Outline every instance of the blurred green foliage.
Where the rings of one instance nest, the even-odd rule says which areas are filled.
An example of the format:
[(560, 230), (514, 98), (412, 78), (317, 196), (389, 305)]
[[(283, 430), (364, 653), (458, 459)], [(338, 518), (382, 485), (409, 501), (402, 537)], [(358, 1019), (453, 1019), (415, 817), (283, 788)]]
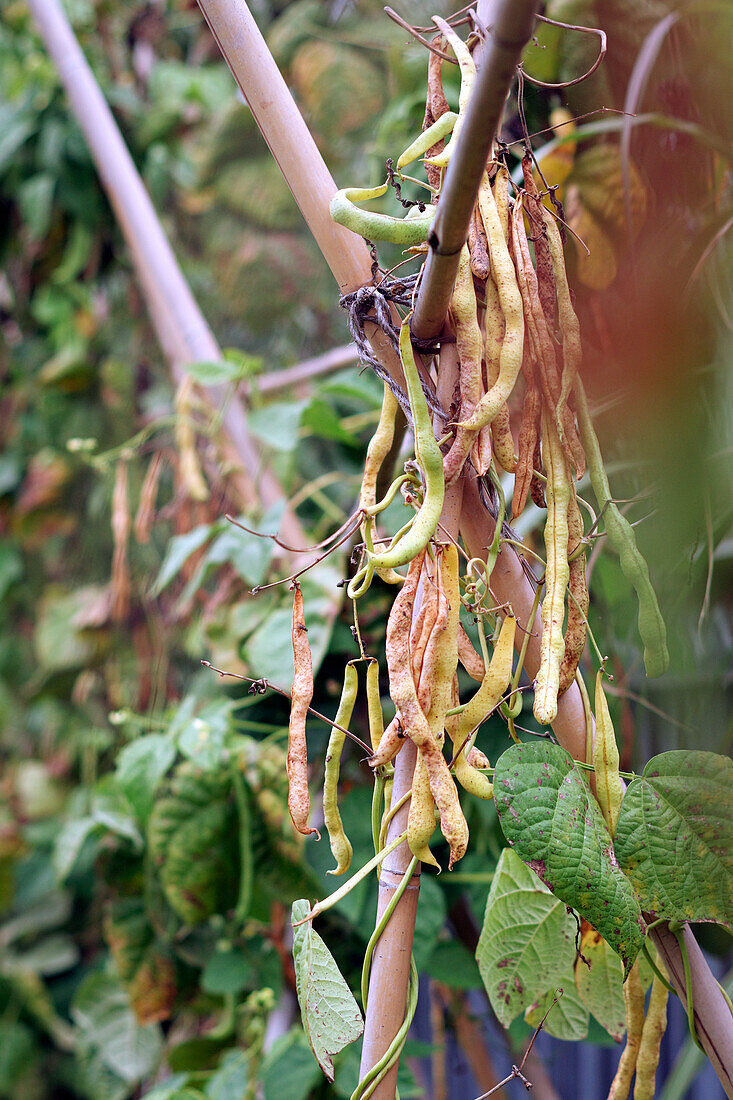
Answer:
[[(237, 506), (214, 447), (219, 425), (194, 408), (198, 453), (210, 496), (192, 501), (181, 475), (172, 384), (91, 158), (22, 0), (8, 0), (0, 27), (0, 415), (0, 756), (0, 1096), (10, 1100), (123, 1099), (194, 1100), (253, 1095), (259, 1081), (267, 1100), (327, 1095), (297, 1023), (265, 1050), (265, 1030), (273, 1005), (293, 997), (286, 917), (291, 900), (329, 892), (327, 851), (292, 834), (285, 799), (286, 702), (222, 684), (199, 660), (288, 687), (292, 671), (289, 593), (274, 588), (251, 600), (248, 589), (281, 572), (282, 558), (272, 541), (236, 530), (222, 518)], [(269, 401), (257, 393), (257, 377), (346, 341), (332, 280), (194, 5), (176, 0), (157, 6), (98, 0), (68, 0), (65, 6), (208, 319), (223, 344), (243, 349), (222, 381), (249, 377), (250, 427), (316, 542), (348, 516), (358, 491), (364, 446), (378, 415), (382, 386), (355, 367)], [(726, 598), (731, 568), (730, 394), (719, 368), (728, 352), (707, 286), (698, 356), (703, 425), (692, 439), (684, 399), (668, 411), (684, 442), (673, 454), (684, 497), (664, 480), (659, 516), (642, 530), (673, 628), (677, 674), (658, 688), (640, 687), (633, 604), (615, 560), (602, 554), (593, 568), (593, 630), (624, 681), (684, 725), (654, 718), (623, 696), (615, 701), (628, 764), (661, 749), (692, 744), (725, 752), (730, 746), (729, 708), (722, 682), (733, 648)], [(255, 13), (339, 184), (381, 179), (382, 165), (422, 125), (425, 55), (370, 4), (260, 3)], [(425, 877), (418, 914), (418, 966), (458, 991), (481, 987), (473, 957), (444, 927), (479, 922), (503, 840), (492, 803), (467, 806), (473, 847), (453, 879)], [(336, 554), (303, 580), (310, 637), (319, 670), (316, 706), (334, 714), (343, 662), (357, 651), (335, 587), (348, 565)], [(370, 879), (324, 918), (322, 933), (354, 988), (377, 893)], [(354, 750), (344, 760), (342, 815), (359, 863), (371, 854), (368, 777)], [(582, 67), (565, 38), (543, 30), (527, 70), (549, 80)], [(616, 492), (629, 498), (648, 482), (649, 452), (618, 431)], [(128, 487), (116, 510), (138, 520), (114, 575), (113, 492), (123, 467)], [(360, 623), (367, 650), (381, 645), (389, 594), (378, 589)], [(349, 1096), (358, 1070), (353, 1049), (336, 1060), (335, 1096)], [(546, 127), (550, 98), (527, 89), (529, 127)], [(706, 268), (724, 292), (730, 270), (721, 241)], [(506, 742), (503, 726), (490, 721), (481, 740), (492, 761)], [(321, 722), (309, 727), (317, 780), (328, 733)], [(266, 535), (278, 530), (279, 511), (241, 517)], [(661, 430), (655, 461), (669, 460), (669, 440)], [(418, 1095), (411, 1073), (404, 1069), (400, 1094)], [(588, 108), (612, 102), (587, 86)], [(211, 365), (198, 364), (190, 376), (211, 381)], [(520, 134), (513, 105), (504, 138)], [(585, 295), (586, 317), (604, 305)]]

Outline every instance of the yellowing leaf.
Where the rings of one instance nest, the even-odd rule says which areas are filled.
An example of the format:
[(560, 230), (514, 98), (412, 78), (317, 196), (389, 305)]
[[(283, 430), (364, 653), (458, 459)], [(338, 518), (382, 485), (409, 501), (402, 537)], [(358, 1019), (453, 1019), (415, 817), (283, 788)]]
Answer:
[(608, 236), (594, 217), (582, 203), (577, 188), (574, 186), (569, 189), (565, 208), (569, 225), (585, 245), (588, 252), (575, 240), (577, 262), (577, 273), (580, 281), (592, 289), (599, 290), (605, 289), (615, 278), (617, 271), (617, 262), (613, 246)]

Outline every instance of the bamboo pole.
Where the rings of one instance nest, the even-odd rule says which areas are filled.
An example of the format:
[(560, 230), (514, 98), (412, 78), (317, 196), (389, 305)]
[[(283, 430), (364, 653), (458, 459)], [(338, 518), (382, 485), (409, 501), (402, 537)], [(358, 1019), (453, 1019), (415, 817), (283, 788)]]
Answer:
[(433, 339), (442, 331), (456, 277), (461, 250), (467, 238), (469, 223), (475, 206), (480, 183), (502, 115), (507, 95), (523, 50), (531, 36), (539, 0), (495, 0), (493, 6), (479, 4), (479, 15), (486, 25), (487, 33), (479, 58), (476, 81), (461, 132), (457, 139), (445, 177), (436, 214), (428, 236), (429, 250), (411, 325), (413, 333), (420, 339)]
[[(286, 86), (243, 0), (198, 0), (206, 18), (305, 217), (343, 293), (372, 281), (366, 248), (351, 234), (330, 222), (327, 209), (335, 186)], [(700, 1019), (700, 1038), (729, 1096), (733, 1064), (733, 1019), (728, 1009), (719, 1010), (711, 985), (714, 981), (698, 947), (693, 968), (693, 988)], [(585, 721), (578, 689), (573, 685), (559, 701), (558, 715), (553, 727), (560, 743), (578, 759), (585, 759)], [(512, 604), (518, 614), (528, 615), (530, 588), (515, 554), (503, 549), (494, 575), (500, 598)], [(464, 487), (467, 499), (460, 516), (461, 531), (472, 554), (489, 545), (493, 534), (493, 520), (471, 495), (470, 483)], [(395, 939), (401, 939), (403, 955), (411, 945), (418, 890), (407, 890), (379, 944), (394, 926)], [(382, 1015), (393, 1010), (399, 1000), (398, 1027), (404, 1013), (404, 989), (398, 990), (396, 981), (384, 982), (386, 1000), (370, 999)], [(409, 744), (397, 756), (395, 782), (405, 792), (412, 782)], [(392, 348), (376, 334), (373, 343), (385, 366), (399, 380), (401, 369)], [(375, 950), (370, 984), (381, 982), (380, 969), (388, 978), (390, 961), (399, 956), (399, 946), (394, 954), (385, 956), (385, 966)], [(665, 960), (670, 959), (672, 981), (681, 969), (681, 957), (675, 940), (665, 944)], [(501, 26), (502, 12), (513, 7), (513, 0), (494, 0), (490, 13), (492, 25)], [(528, 672), (536, 671), (541, 624), (537, 621), (528, 659)], [(393, 1100), (394, 1082), (392, 1077), (392, 1092), (380, 1089), (372, 1094), (375, 1100)], [(380, 892), (380, 912), (386, 903)]]
[[(120, 225), (142, 288), (151, 321), (177, 383), (185, 377), (184, 365), (192, 361), (219, 361), (222, 354), (181, 270), (147, 192), (110, 109), (58, 0), (28, 0), (28, 5), (66, 91), (73, 112), (83, 132), (113, 210)], [(223, 428), (236, 455), (235, 485), (241, 504), (251, 504), (259, 498), (268, 507), (283, 499), (284, 493), (273, 473), (261, 469), (260, 451), (249, 432), (243, 407), (223, 386), (204, 388), (207, 399), (214, 409), (222, 409)], [(286, 511), (281, 528), (286, 540), (297, 545), (306, 542), (300, 523), (293, 514)]]

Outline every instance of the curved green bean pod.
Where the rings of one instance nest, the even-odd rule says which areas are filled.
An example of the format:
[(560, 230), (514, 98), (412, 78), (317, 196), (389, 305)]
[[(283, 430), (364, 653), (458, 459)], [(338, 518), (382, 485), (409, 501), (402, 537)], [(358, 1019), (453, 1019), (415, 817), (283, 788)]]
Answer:
[(382, 197), (387, 191), (389, 184), (385, 183), (375, 188), (347, 188), (338, 190), (331, 200), (329, 208), (332, 220), (370, 241), (383, 241), (406, 246), (422, 244), (426, 239), (436, 211), (435, 206), (427, 206), (424, 212), (413, 215), (411, 210), (405, 219), (361, 209), (354, 204)]
[(369, 560), (376, 569), (396, 568), (411, 561), (425, 548), (435, 532), (441, 513), (445, 489), (443, 470), (443, 457), (433, 433), (431, 417), (422, 388), (412, 348), (408, 315), (402, 323), (399, 343), (401, 360), (405, 376), (414, 427), (415, 454), (423, 472), (424, 486), (423, 501), (408, 530), (384, 552), (367, 552)]
[(338, 806), (337, 793), (340, 765), (340, 759), (346, 734), (336, 726), (347, 729), (351, 718), (358, 690), (358, 673), (354, 662), (349, 662), (346, 666), (344, 682), (341, 697), (331, 733), (325, 758), (325, 768), (323, 794), (324, 821), (327, 829), (332, 853), (337, 862), (337, 868), (326, 873), (337, 875), (345, 874), (351, 863), (353, 850), (345, 832)]
[(591, 483), (603, 517), (609, 541), (619, 555), (622, 572), (636, 592), (639, 606), (638, 627), (644, 648), (644, 660), (647, 676), (653, 678), (663, 675), (670, 663), (666, 640), (666, 629), (650, 578), (647, 564), (637, 546), (634, 530), (613, 502), (598, 440), (592, 422), (585, 392), (581, 379), (576, 377), (575, 386), (578, 426), (586, 457)]

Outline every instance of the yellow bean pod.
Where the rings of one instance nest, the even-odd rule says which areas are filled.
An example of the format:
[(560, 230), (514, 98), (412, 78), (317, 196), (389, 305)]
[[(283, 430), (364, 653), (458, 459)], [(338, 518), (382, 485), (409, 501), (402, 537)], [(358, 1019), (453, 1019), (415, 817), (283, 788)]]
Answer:
[(488, 239), (492, 273), (505, 325), (505, 332), (500, 354), (498, 378), (487, 393), (482, 397), (471, 416), (461, 423), (462, 427), (479, 429), (492, 421), (511, 393), (521, 368), (524, 339), (524, 312), (515, 269), (510, 255), (493, 193), (485, 173), (479, 192), (479, 208)]
[(619, 772), (619, 755), (613, 726), (603, 687), (603, 674), (600, 669), (596, 676), (595, 697), (595, 734), (593, 744), (593, 765), (595, 770), (596, 790), (596, 798), (612, 837), (615, 833), (625, 788)]
[(429, 842), (436, 828), (435, 803), (431, 790), (427, 769), (422, 755), (418, 753), (412, 781), (412, 791), (408, 815), (407, 840), (410, 850), (420, 861), (441, 869), (439, 864), (430, 850)]
[(546, 592), (541, 611), (542, 628), (540, 665), (535, 684), (534, 715), (539, 724), (550, 724), (556, 717), (560, 667), (564, 656), (565, 646), (563, 632), (565, 601), (569, 578), (568, 553), (568, 523), (567, 516), (571, 482), (564, 455), (553, 417), (547, 414), (543, 419), (543, 451), (547, 476), (546, 494), (548, 511), (544, 534), (546, 553)]
[(634, 1100), (655, 1100), (655, 1078), (659, 1060), (661, 1043), (667, 1024), (667, 1012), (668, 990), (656, 975), (653, 980), (647, 1012), (643, 1027), (636, 1065), (636, 1075), (634, 1087)]
[[(455, 333), (460, 369), (459, 377), (461, 400), (459, 418), (461, 422), (469, 419), (482, 396), (482, 385), (481, 368), (483, 345), (482, 333), (477, 318), (477, 305), (468, 247), (464, 245), (460, 257), (458, 271), (451, 301), (450, 312)], [(459, 424), (455, 438), (443, 461), (445, 484), (450, 485), (461, 473), (465, 461), (472, 449), (478, 429), (466, 429)], [(473, 460), (479, 474), (483, 474), (485, 469), (479, 469), (480, 457), (474, 453)]]
[[(454, 761), (454, 773), (460, 784), (470, 793), (484, 799), (491, 799), (493, 795), (493, 784), (488, 776), (477, 770), (477, 766), (488, 766), (488, 760), (467, 742), (476, 727), (499, 702), (511, 681), (516, 620), (513, 616), (507, 616), (504, 621), (490, 663), (479, 688), (462, 712), (447, 719), (446, 727), (451, 738), (456, 755)], [(482, 758), (487, 762), (477, 765), (476, 760)]]

